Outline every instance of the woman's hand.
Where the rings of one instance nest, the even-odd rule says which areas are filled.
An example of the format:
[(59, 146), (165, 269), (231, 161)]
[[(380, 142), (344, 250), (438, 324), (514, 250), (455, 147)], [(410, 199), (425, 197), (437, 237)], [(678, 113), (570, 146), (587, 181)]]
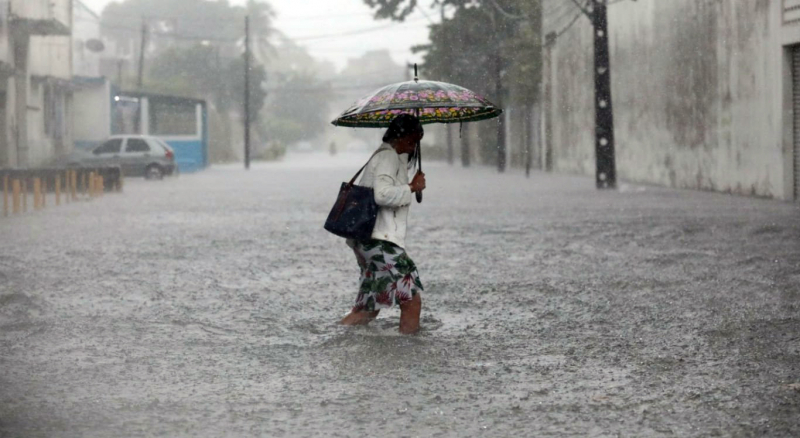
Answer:
[(412, 192), (422, 192), (426, 188), (426, 184), (425, 175), (423, 172), (419, 171), (413, 178), (409, 185)]

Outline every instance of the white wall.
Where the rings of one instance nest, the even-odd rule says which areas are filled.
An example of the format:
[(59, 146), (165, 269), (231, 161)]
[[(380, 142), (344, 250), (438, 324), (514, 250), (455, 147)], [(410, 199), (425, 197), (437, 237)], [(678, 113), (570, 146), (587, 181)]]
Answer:
[(71, 0), (10, 0), (10, 7), (11, 13), (18, 17), (33, 20), (56, 20), (62, 25), (68, 28), (70, 26), (71, 6)]
[(7, 7), (8, 5), (7, 0), (0, 0), (0, 63), (11, 64), (13, 63), (13, 55), (10, 49), (9, 27), (8, 18), (8, 11)]
[(72, 78), (71, 42), (71, 37), (67, 36), (31, 36), (30, 41), (30, 66), (29, 71), (31, 75), (42, 76), (48, 76), (68, 80)]
[[(783, 72), (782, 21), (780, 17), (780, 0), (729, 0), (721, 2), (710, 0), (640, 0), (612, 4), (609, 8), (609, 31), (611, 54), (611, 71), (618, 175), (621, 179), (686, 188), (707, 189), (741, 194), (788, 198), (784, 132), (785, 116), (782, 101), (787, 86)], [(594, 140), (593, 33), (588, 20), (582, 19), (558, 40), (552, 50), (551, 67), (544, 77), (553, 86), (546, 113), (552, 125), (553, 166), (555, 170), (591, 174), (595, 171)]]
[(103, 52), (93, 52), (86, 47), (86, 42), (95, 39), (99, 40), (101, 37), (100, 20), (98, 16), (88, 9), (78, 0), (74, 0), (73, 15), (72, 39), (73, 43), (72, 62), (73, 74), (77, 76), (94, 77), (100, 77), (100, 57)]
[(100, 85), (82, 88), (73, 92), (73, 135), (76, 142), (98, 142), (111, 135), (110, 122), (111, 118), (110, 109), (110, 83), (106, 80)]
[(29, 165), (33, 167), (41, 165), (55, 154), (54, 147), (44, 133), (44, 99), (43, 86), (39, 81), (31, 83), (28, 99), (27, 130), (29, 150), (28, 154)]

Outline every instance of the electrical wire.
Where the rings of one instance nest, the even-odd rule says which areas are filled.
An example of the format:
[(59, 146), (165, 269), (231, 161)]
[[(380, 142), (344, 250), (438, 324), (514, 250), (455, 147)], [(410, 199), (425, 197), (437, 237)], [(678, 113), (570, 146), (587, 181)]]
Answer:
[(548, 24), (546, 34), (550, 34), (554, 33), (559, 36), (562, 35), (573, 26), (584, 13), (574, 4), (569, 0), (562, 0), (561, 4), (567, 6), (561, 8), (558, 18), (550, 19), (545, 18), (543, 21)]
[[(425, 19), (423, 18), (412, 21), (408, 21), (403, 23), (392, 23), (385, 25), (332, 34), (314, 35), (295, 37), (290, 39), (294, 41), (311, 41), (316, 40), (341, 38), (375, 32), (410, 23), (416, 23)], [(190, 35), (171, 32), (158, 31), (151, 29), (147, 31), (151, 35), (181, 40), (189, 40), (219, 42), (233, 43), (241, 41), (243, 37), (234, 37), (228, 38), (197, 35)], [(124, 30), (134, 32), (140, 32), (141, 28), (119, 25), (115, 25), (101, 22), (100, 26), (107, 29)]]

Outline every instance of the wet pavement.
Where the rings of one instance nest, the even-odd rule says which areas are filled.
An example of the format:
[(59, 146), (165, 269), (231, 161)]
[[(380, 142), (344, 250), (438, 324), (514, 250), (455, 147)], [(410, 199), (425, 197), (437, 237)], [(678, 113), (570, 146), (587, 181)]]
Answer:
[(800, 205), (719, 194), (625, 185), (618, 191), (596, 191), (590, 178), (536, 173), (528, 180), (515, 171), (501, 176), (487, 168), (464, 169), (427, 164), (428, 186), (423, 204), (412, 206), (408, 247), (425, 285), (422, 333), (407, 338), (396, 333), (399, 310), (384, 311), (370, 328), (346, 328), (334, 324), (355, 300), (358, 269), (345, 243), (320, 228), (342, 182), (357, 169), (360, 157), (315, 158), (295, 156), (280, 164), (257, 164), (248, 174), (233, 165), (160, 182), (128, 181), (124, 193), (0, 221), (0, 437), (203, 436), (405, 436), (412, 437), (515, 436), (800, 436)]

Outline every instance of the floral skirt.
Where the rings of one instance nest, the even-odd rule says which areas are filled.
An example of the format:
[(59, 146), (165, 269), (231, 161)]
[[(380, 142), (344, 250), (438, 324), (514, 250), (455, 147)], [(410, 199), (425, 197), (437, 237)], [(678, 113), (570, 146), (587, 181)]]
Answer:
[(354, 242), (353, 248), (361, 271), (359, 292), (353, 311), (375, 311), (408, 301), (423, 289), (415, 264), (403, 249), (390, 242), (372, 239), (366, 241)]

